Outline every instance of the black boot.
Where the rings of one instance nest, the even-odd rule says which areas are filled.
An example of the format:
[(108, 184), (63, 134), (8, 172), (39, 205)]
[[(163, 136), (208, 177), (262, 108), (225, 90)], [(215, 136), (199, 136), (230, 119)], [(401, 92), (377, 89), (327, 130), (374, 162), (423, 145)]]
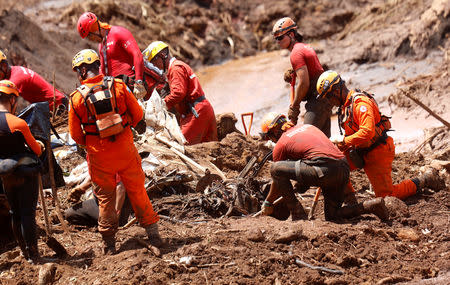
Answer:
[(373, 214), (380, 218), (380, 219), (384, 221), (389, 219), (389, 213), (383, 198), (380, 197), (378, 198), (367, 201), (366, 200), (363, 204), (364, 212), (366, 214)]
[(287, 203), (287, 206), (290, 211), (292, 221), (302, 220), (306, 220), (308, 216), (307, 215), (301, 203), (297, 200), (298, 201)]
[(12, 221), (12, 225), (13, 233), (19, 246), (24, 257), (27, 261), (29, 259), (29, 255), (28, 251), (26, 247), (25, 241), (22, 234), (21, 229), (20, 223), (13, 220)]
[(103, 243), (103, 254), (107, 255), (111, 255), (116, 253), (115, 242), (115, 235), (102, 235)]
[(36, 264), (39, 262), (40, 258), (39, 251), (38, 252), (37, 240), (36, 242), (27, 246), (28, 254), (29, 252), (29, 257), (28, 261), (34, 264)]

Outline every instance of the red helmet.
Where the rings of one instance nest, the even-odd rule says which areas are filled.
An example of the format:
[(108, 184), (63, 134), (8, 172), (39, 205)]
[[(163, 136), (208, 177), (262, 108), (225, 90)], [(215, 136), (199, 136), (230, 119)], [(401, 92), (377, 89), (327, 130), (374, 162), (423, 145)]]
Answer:
[(82, 14), (78, 20), (77, 27), (78, 31), (80, 35), (83, 39), (87, 37), (91, 29), (92, 25), (98, 22), (98, 18), (97, 17), (94, 13), (90, 12), (86, 12)]
[(297, 25), (292, 19), (288, 17), (285, 17), (278, 20), (273, 27), (272, 33), (274, 37), (278, 37), (283, 35), (289, 32), (289, 31), (297, 29)]

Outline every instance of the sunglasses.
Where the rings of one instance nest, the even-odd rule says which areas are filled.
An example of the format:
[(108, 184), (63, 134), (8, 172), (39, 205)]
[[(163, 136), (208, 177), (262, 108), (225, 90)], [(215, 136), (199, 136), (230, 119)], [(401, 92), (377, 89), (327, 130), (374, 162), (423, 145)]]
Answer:
[(277, 37), (275, 37), (275, 40), (280, 41), (284, 38), (286, 34), (282, 34), (284, 35), (281, 35)]

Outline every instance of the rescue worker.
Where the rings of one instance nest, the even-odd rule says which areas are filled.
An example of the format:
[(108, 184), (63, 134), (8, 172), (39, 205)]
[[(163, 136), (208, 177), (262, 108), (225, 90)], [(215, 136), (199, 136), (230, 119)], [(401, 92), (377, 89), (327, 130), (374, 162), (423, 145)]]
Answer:
[(187, 64), (170, 55), (169, 48), (167, 44), (161, 41), (154, 41), (143, 51), (144, 61), (148, 61), (165, 73), (169, 84), (170, 92), (164, 99), (168, 110), (175, 108), (179, 116), (178, 120), (181, 130), (189, 145), (218, 140), (217, 133), (217, 127), (213, 108), (210, 103), (206, 98), (197, 76)]
[[(287, 121), (284, 115), (272, 112), (267, 114), (263, 119), (262, 128), (262, 138), (273, 140), (276, 144), (273, 150), (273, 163), (270, 170), (272, 181), (271, 187), (262, 207), (262, 214), (267, 215), (272, 215), (274, 208), (273, 202), (282, 195), (285, 204), (290, 211), (292, 220), (305, 219), (307, 216), (301, 204), (296, 198), (294, 192), (305, 193), (311, 185), (321, 187), (324, 198), (325, 220), (335, 220), (341, 218), (347, 218), (370, 213), (377, 215), (380, 219), (384, 220), (388, 218), (387, 210), (382, 197), (354, 205), (342, 207), (345, 190), (349, 180), (349, 166), (343, 153), (316, 127), (308, 124), (293, 126), (293, 123)], [(295, 191), (290, 180), (298, 181)]]
[(4, 52), (0, 50), (0, 80), (6, 79), (12, 81), (17, 87), (21, 97), (31, 103), (42, 102), (47, 101), (49, 104), (50, 111), (54, 109), (53, 105), (54, 97), (55, 94), (56, 104), (55, 108), (59, 106), (64, 106), (60, 108), (65, 109), (68, 103), (68, 100), (62, 92), (56, 89), (54, 90), (53, 86), (38, 74), (32, 70), (22, 66), (10, 66), (7, 60), (7, 58)]
[(142, 54), (136, 41), (129, 30), (120, 26), (114, 26), (101, 22), (95, 14), (91, 12), (85, 12), (79, 18), (77, 24), (77, 29), (82, 39), (86, 38), (90, 41), (99, 43), (98, 50), (100, 55), (101, 69), (102, 74), (108, 76), (119, 77), (124, 80), (133, 92), (137, 99), (143, 99), (147, 92), (144, 86), (143, 79), (144, 68)]
[[(327, 98), (335, 106), (339, 106), (338, 116), (339, 126), (341, 134), (332, 138), (332, 140), (346, 155), (352, 170), (356, 168), (363, 168), (369, 179), (376, 197), (394, 196), (400, 199), (404, 199), (419, 192), (425, 187), (437, 190), (446, 186), (436, 170), (429, 170), (419, 177), (405, 180), (393, 186), (391, 174), (392, 164), (395, 154), (395, 148), (393, 140), (387, 133), (391, 127), (389, 118), (381, 114), (373, 95), (363, 91), (355, 90), (349, 91), (344, 81), (337, 72), (330, 70), (323, 73), (319, 78), (317, 84), (318, 98)], [(341, 133), (343, 128), (345, 133)]]
[[(285, 80), (291, 84), (291, 101), (288, 113), (288, 119), (296, 125), (300, 114), (300, 105), (301, 101), (306, 101), (304, 120), (303, 124), (312, 124), (321, 130), (329, 138), (331, 134), (331, 122), (330, 118), (331, 114), (331, 105), (325, 100), (318, 101), (316, 98), (316, 90), (315, 88), (318, 77), (322, 74), (324, 70), (314, 50), (310, 46), (303, 43), (303, 37), (297, 30), (297, 25), (290, 17), (285, 17), (278, 20), (273, 27), (273, 37), (281, 48), (286, 49), (290, 51), (290, 61), (292, 68), (285, 75)], [(295, 85), (297, 80), (299, 81), (296, 90)]]
[[(144, 227), (151, 243), (155, 246), (160, 246), (163, 242), (159, 234), (157, 222), (160, 218), (154, 210), (146, 192), (144, 184), (145, 176), (141, 166), (141, 160), (133, 141), (133, 136), (129, 125), (134, 126), (143, 118), (143, 110), (122, 80), (109, 77), (99, 74), (100, 61), (96, 51), (85, 49), (76, 54), (72, 62), (72, 67), (82, 85), (70, 95), (69, 122), (69, 128), (71, 136), (78, 144), (86, 147), (89, 160), (88, 166), (92, 180), (99, 187), (94, 191), (99, 203), (99, 214), (98, 227), (104, 242), (104, 253), (115, 253), (115, 235), (118, 225), (118, 218), (115, 206), (116, 200), (116, 175), (119, 175), (126, 189), (127, 194), (139, 223)], [(109, 117), (101, 117), (108, 113)]]
[(19, 91), (13, 82), (6, 80), (0, 80), (0, 171), (2, 184), (9, 204), (13, 231), (16, 240), (25, 258), (34, 262), (38, 261), (39, 257), (37, 238), (37, 228), (35, 220), (39, 186), (39, 176), (40, 166), (38, 158), (44, 150), (44, 144), (33, 137), (27, 124), (25, 121), (15, 116), (17, 98), (19, 97)]

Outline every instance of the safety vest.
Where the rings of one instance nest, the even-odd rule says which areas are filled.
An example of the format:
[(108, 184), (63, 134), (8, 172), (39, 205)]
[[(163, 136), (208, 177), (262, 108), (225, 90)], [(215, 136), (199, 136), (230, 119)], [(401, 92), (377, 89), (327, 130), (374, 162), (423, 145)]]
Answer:
[[(81, 118), (74, 109), (74, 112), (80, 120), (83, 130), (86, 135), (97, 135), (101, 138), (113, 137), (122, 132), (128, 124), (126, 119), (121, 118), (126, 115), (126, 112), (120, 115), (117, 105), (116, 95), (114, 85), (114, 77), (105, 76), (102, 84), (92, 86), (91, 88), (85, 85), (78, 87), (77, 90), (82, 95), (88, 114), (88, 122), (83, 122)], [(87, 129), (93, 129), (96, 131), (91, 131)], [(95, 125), (95, 129), (91, 128)]]
[(340, 106), (338, 112), (338, 118), (339, 130), (341, 135), (344, 133), (341, 131), (347, 127), (356, 132), (359, 130), (359, 126), (354, 121), (353, 111), (354, 109), (354, 103), (357, 98), (361, 96), (368, 97), (374, 104), (376, 106), (380, 116), (380, 120), (375, 124), (375, 134), (370, 141), (366, 144), (358, 147), (359, 148), (368, 148), (372, 149), (377, 146), (381, 143), (384, 143), (387, 137), (387, 133), (391, 128), (390, 117), (381, 114), (379, 110), (377, 102), (375, 100), (373, 95), (363, 91), (356, 89), (356, 92), (348, 99), (351, 103), (346, 106)]

